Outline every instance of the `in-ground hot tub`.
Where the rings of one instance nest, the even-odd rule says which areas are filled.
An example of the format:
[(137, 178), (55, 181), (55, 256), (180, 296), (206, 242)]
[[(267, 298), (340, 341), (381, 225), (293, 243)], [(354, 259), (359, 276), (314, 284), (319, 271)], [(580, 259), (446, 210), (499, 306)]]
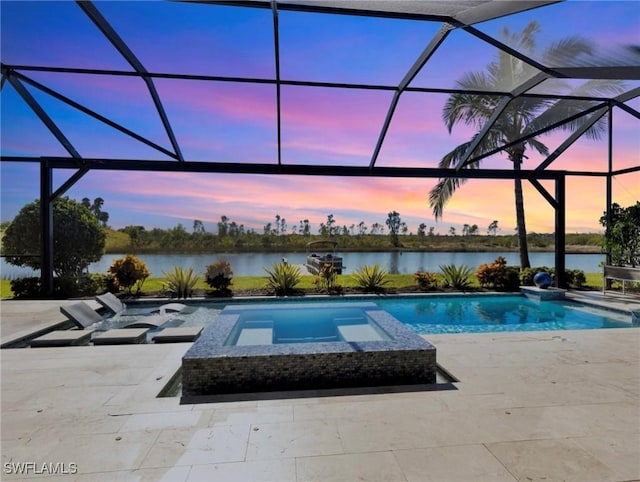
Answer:
[(221, 311), (184, 356), (182, 362), (182, 400), (186, 401), (195, 396), (253, 392), (419, 384), (432, 384), (436, 382), (436, 348), (372, 302), (339, 302), (335, 303), (288, 303), (227, 306)]

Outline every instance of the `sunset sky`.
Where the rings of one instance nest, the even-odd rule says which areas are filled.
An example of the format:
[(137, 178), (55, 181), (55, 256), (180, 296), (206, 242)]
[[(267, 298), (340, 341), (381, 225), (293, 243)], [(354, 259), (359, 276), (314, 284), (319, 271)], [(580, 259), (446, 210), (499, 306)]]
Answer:
[[(502, 234), (514, 233), (513, 181), (468, 181), (445, 208), (444, 218), (436, 223), (428, 204), (428, 193), (438, 180), (92, 171), (66, 193), (74, 199), (103, 197), (112, 228), (130, 225), (167, 228), (182, 224), (190, 231), (196, 218), (211, 232), (222, 216), (259, 232), (278, 215), (286, 219), (289, 228), (308, 218), (314, 230), (332, 213), (338, 225), (384, 224), (388, 212), (396, 210), (414, 234), (421, 222), (444, 234), (452, 227), (477, 224), (483, 234), (491, 222), (498, 219)], [(272, 12), (264, 9), (151, 1), (93, 2), (149, 72), (249, 77), (269, 80), (275, 76)], [(281, 79), (396, 86), (442, 24), (438, 23), (279, 11)], [(186, 161), (277, 163), (276, 90), (273, 84), (156, 79), (155, 84)], [(283, 164), (367, 166), (394, 93), (385, 91), (283, 85), (281, 90)], [(1, 1), (2, 62), (8, 64), (126, 70), (132, 69), (74, 2), (15, 2)], [(517, 32), (535, 18), (542, 27), (538, 40), (541, 50), (552, 42), (575, 35), (596, 41), (605, 59), (618, 46), (640, 45), (640, 7), (633, 1), (571, 1), (480, 24), (476, 28), (497, 38), (504, 27)], [(170, 150), (171, 146), (143, 81), (134, 77), (24, 71), (26, 75)], [(403, 93), (376, 165), (436, 167), (441, 157), (473, 134), (474, 129), (460, 125), (449, 134), (440, 117), (446, 94)], [(169, 160), (167, 156), (91, 118), (29, 85), (27, 90), (45, 108), (82, 157)], [(7, 156), (69, 156), (7, 81), (1, 92), (1, 153)], [(463, 73), (483, 70), (494, 57), (496, 49), (465, 32), (455, 30), (410, 85), (418, 87), (452, 88)], [(601, 231), (598, 220), (606, 206), (604, 177), (569, 177), (567, 181), (567, 232)], [(39, 197), (39, 165), (3, 162), (1, 166), (1, 220), (11, 220), (23, 205)], [(617, 108), (613, 116), (614, 170), (640, 165), (640, 122), (631, 115)], [(552, 164), (553, 169), (607, 171), (607, 140), (597, 140), (580, 139)], [(529, 232), (553, 232), (553, 209), (531, 185), (525, 184), (525, 205)], [(640, 199), (640, 173), (615, 177), (613, 184), (614, 201), (626, 207)], [(553, 151), (569, 135), (563, 131), (540, 138)], [(485, 159), (484, 166), (507, 169), (511, 166), (503, 156)], [(544, 159), (529, 150), (524, 168), (534, 168)], [(74, 171), (55, 171), (56, 188)], [(627, 104), (640, 111), (639, 98)], [(640, 87), (639, 79), (627, 85)]]

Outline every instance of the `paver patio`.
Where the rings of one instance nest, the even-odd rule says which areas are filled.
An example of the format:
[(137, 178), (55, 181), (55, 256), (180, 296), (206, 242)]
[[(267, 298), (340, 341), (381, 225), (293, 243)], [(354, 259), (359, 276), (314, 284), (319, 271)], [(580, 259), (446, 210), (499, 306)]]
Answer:
[[(176, 371), (190, 343), (74, 347), (2, 350), (2, 480), (42, 480), (51, 469), (70, 473), (56, 476), (55, 481), (227, 481), (385, 480), (394, 481), (528, 481), (532, 480), (625, 481), (640, 479), (640, 329), (599, 330), (427, 336), (437, 347), (438, 362), (460, 380), (456, 390), (320, 397), (181, 405), (178, 397), (155, 397)], [(36, 306), (11, 300), (2, 302), (2, 328), (15, 333), (23, 304), (23, 324), (59, 321), (58, 302), (42, 302)], [(28, 315), (36, 309), (39, 317)]]

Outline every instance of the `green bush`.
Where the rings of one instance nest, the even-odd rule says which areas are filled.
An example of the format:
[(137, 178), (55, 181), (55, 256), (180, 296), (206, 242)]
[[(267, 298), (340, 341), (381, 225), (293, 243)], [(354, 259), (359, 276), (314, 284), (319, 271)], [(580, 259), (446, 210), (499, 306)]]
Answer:
[[(54, 278), (54, 291), (53, 295), (57, 298), (71, 298), (85, 296), (92, 296), (106, 291), (110, 288), (109, 283), (111, 278), (106, 275), (98, 274), (87, 274), (76, 278), (71, 276)], [(42, 294), (41, 278), (37, 277), (27, 277), (11, 280), (10, 285), (15, 298), (39, 298)]]
[[(545, 272), (549, 273), (554, 281), (555, 283), (556, 273), (555, 269), (544, 266), (527, 268), (520, 272), (520, 280), (522, 285), (529, 286), (535, 285), (533, 279), (538, 272)], [(574, 288), (582, 288), (586, 283), (586, 276), (583, 270), (576, 269), (574, 270), (565, 270), (563, 280), (563, 284)]]
[(200, 278), (197, 274), (194, 273), (193, 267), (186, 270), (181, 267), (174, 266), (172, 271), (170, 273), (162, 272), (167, 281), (163, 285), (164, 289), (168, 291), (171, 297), (182, 298), (186, 298), (191, 297), (195, 286), (199, 282)]
[(301, 276), (300, 269), (296, 266), (284, 262), (273, 264), (271, 269), (265, 268), (265, 270), (269, 276), (267, 282), (267, 288), (273, 290), (277, 296), (285, 296), (293, 293), (297, 284), (301, 281)]
[(547, 272), (555, 281), (555, 269), (544, 266), (534, 267), (526, 268), (520, 271), (520, 281), (522, 285), (527, 286), (533, 286), (534, 284), (533, 279), (537, 273), (542, 272)]
[(442, 273), (443, 283), (445, 287), (450, 287), (456, 289), (465, 289), (471, 286), (471, 280), (473, 273), (472, 269), (465, 265), (457, 266), (452, 264), (450, 265), (439, 265)]
[(38, 277), (24, 277), (10, 280), (10, 286), (15, 298), (35, 298), (40, 296), (42, 291), (41, 288), (41, 279)]
[(418, 271), (414, 273), (414, 279), (418, 286), (422, 290), (426, 290), (437, 287), (437, 274), (423, 271)]
[(229, 286), (232, 284), (233, 272), (230, 263), (225, 260), (219, 260), (206, 267), (205, 278), (206, 283), (218, 293), (227, 295), (230, 294)]
[(575, 288), (582, 288), (586, 283), (586, 276), (583, 270), (576, 269), (574, 270), (565, 270), (565, 281), (568, 286)]
[(517, 267), (508, 267), (505, 257), (499, 256), (493, 263), (487, 264), (481, 264), (476, 271), (476, 276), (479, 282), (482, 287), (490, 287), (499, 290), (514, 291), (518, 290), (520, 281), (519, 276), (519, 271)]
[(140, 293), (143, 283), (151, 274), (145, 263), (133, 255), (126, 255), (125, 257), (115, 260), (107, 272), (113, 277), (115, 286), (118, 290), (124, 288), (130, 295), (135, 284), (136, 289), (136, 293)]
[(378, 264), (372, 265), (374, 266), (365, 265), (355, 272), (353, 274), (357, 286), (361, 289), (367, 292), (378, 292), (384, 290), (384, 285), (388, 283), (387, 274), (385, 270), (380, 268)]
[(107, 275), (97, 274), (88, 274), (77, 277), (61, 277), (54, 280), (54, 287), (61, 298), (68, 298), (84, 296), (93, 296), (99, 293), (103, 293), (111, 286), (110, 279)]

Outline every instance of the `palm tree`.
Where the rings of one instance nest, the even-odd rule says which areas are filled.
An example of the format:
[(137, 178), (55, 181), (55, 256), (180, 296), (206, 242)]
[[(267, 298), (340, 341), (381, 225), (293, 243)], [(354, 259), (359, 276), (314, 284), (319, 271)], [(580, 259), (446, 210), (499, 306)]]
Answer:
[[(449, 168), (457, 165), (466, 155), (469, 148), (475, 143), (502, 100), (502, 96), (483, 93), (508, 91), (530, 79), (538, 72), (536, 68), (500, 50), (495, 60), (488, 65), (486, 72), (472, 72), (466, 74), (456, 83), (463, 92), (450, 95), (443, 109), (443, 119), (450, 133), (455, 124), (462, 122), (478, 129), (472, 140), (459, 145), (441, 159), (438, 167)], [(534, 137), (517, 142), (528, 134), (567, 118), (595, 104), (591, 101), (557, 100), (540, 97), (516, 97), (507, 106), (499, 117), (480, 141), (469, 160), (505, 145), (511, 145), (503, 150), (512, 164), (514, 170), (520, 170), (525, 156), (526, 149), (530, 148), (545, 156), (550, 155), (547, 146)], [(583, 57), (593, 54), (594, 47), (586, 41), (571, 36), (552, 45), (540, 56), (542, 64), (551, 65), (559, 59), (576, 63)], [(521, 268), (530, 267), (528, 252), (522, 185), (521, 178), (514, 180), (517, 229)], [(463, 178), (441, 178), (429, 194), (429, 202), (436, 219), (442, 217), (444, 207), (457, 188), (467, 180)], [(521, 34), (513, 34), (505, 27), (502, 33), (503, 42), (536, 59), (535, 34), (541, 30), (539, 24), (534, 20), (526, 26)], [(572, 92), (584, 94), (599, 92), (620, 92), (620, 83), (589, 81)], [(574, 130), (597, 114), (593, 113), (563, 125), (558, 128)], [(597, 139), (604, 130), (604, 124), (598, 122), (584, 133), (588, 136)], [(566, 93), (571, 90), (570, 85), (558, 80), (554, 80), (554, 93)], [(464, 168), (479, 169), (482, 158), (465, 164)], [(484, 94), (472, 94), (473, 90)]]

